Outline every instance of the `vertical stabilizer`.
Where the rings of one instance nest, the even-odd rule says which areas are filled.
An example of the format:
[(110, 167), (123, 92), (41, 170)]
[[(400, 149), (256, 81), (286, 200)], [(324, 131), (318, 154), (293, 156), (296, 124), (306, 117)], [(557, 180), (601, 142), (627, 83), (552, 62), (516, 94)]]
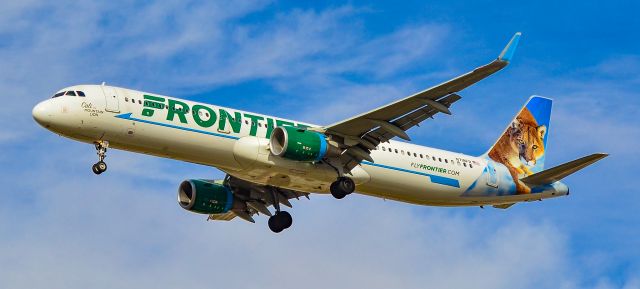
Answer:
[(494, 161), (505, 165), (515, 180), (534, 174), (543, 170), (549, 129), (552, 100), (548, 98), (537, 96), (532, 96), (505, 130), (498, 140), (487, 153), (488, 157)]

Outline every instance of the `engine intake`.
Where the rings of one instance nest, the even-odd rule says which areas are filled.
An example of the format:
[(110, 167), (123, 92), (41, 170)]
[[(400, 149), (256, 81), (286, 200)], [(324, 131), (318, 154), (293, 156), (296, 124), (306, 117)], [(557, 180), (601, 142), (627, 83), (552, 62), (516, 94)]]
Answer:
[(273, 154), (291, 160), (309, 162), (317, 162), (329, 154), (332, 154), (334, 147), (327, 142), (325, 135), (316, 132), (289, 126), (275, 127), (270, 138), (270, 149)]
[(178, 190), (178, 203), (182, 208), (191, 212), (206, 214), (212, 214), (225, 213), (229, 211), (233, 204), (233, 194), (230, 189), (223, 185), (203, 180), (192, 179), (190, 180), (186, 180), (181, 183)]

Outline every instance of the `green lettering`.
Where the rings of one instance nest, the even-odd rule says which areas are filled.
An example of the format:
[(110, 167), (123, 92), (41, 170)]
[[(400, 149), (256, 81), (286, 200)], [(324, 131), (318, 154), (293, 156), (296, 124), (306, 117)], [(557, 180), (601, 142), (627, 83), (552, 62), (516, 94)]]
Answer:
[(165, 100), (164, 98), (152, 96), (150, 95), (144, 95), (144, 108), (141, 115), (149, 117), (153, 116), (154, 112), (155, 112), (154, 109), (164, 109), (165, 103), (164, 105)]
[(257, 132), (258, 125), (258, 121), (262, 120), (265, 118), (263, 117), (254, 115), (246, 113), (244, 115), (245, 117), (250, 119), (250, 135), (252, 136), (256, 136)]
[(219, 124), (218, 128), (221, 130), (224, 130), (226, 126), (227, 119), (228, 119), (234, 133), (239, 133), (241, 128), (242, 119), (241, 118), (241, 113), (237, 112), (234, 113), (235, 117), (231, 116), (231, 114), (225, 110), (223, 109), (219, 109), (219, 113), (220, 115), (219, 120)]
[(269, 139), (274, 128), (274, 123), (273, 119), (269, 118), (266, 119), (267, 123), (267, 129), (265, 137)]
[[(217, 116), (214, 110), (206, 106), (200, 105), (194, 105), (192, 114), (195, 122), (200, 126), (206, 128), (210, 127), (216, 122)], [(200, 113), (201, 109), (209, 113), (209, 118), (205, 120), (206, 119), (203, 119)]]
[[(180, 122), (186, 124), (187, 122), (185, 114), (188, 112), (188, 106), (186, 103), (179, 101), (171, 99), (169, 99), (168, 102), (168, 110), (167, 119), (168, 121), (172, 121), (174, 120), (174, 116), (177, 115), (180, 120)], [(181, 106), (179, 108), (175, 107), (177, 106)]]

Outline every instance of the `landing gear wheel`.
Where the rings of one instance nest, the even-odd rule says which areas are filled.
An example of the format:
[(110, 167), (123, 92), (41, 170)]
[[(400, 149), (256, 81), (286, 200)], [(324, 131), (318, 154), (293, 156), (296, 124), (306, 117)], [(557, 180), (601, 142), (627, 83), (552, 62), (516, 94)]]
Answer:
[(330, 189), (332, 195), (337, 199), (341, 199), (345, 197), (347, 195), (352, 193), (355, 189), (355, 184), (352, 179), (351, 179), (347, 177), (339, 177), (336, 181), (331, 184)]
[(288, 228), (292, 225), (292, 218), (290, 214), (288, 212), (284, 211), (280, 211), (275, 213), (275, 215), (271, 216), (268, 221), (269, 228), (275, 233), (279, 233)]
[(101, 169), (99, 169), (97, 164), (94, 164), (92, 167), (92, 172), (93, 170), (94, 174), (98, 175), (102, 173), (103, 172), (99, 170)]
[(101, 172), (105, 172), (107, 169), (107, 164), (103, 161), (101, 161), (95, 164), (96, 166), (100, 171)]
[(280, 214), (286, 229), (290, 228), (292, 224), (292, 216), (286, 211), (281, 211)]
[(337, 188), (337, 182), (333, 182), (330, 187), (330, 191), (333, 197), (337, 199), (343, 199), (347, 194)]
[(92, 166), (92, 170), (95, 174), (99, 175), (107, 170), (107, 166), (104, 160), (106, 157), (106, 153), (109, 143), (106, 141), (99, 141), (94, 143), (96, 151), (97, 151), (98, 158), (98, 162)]

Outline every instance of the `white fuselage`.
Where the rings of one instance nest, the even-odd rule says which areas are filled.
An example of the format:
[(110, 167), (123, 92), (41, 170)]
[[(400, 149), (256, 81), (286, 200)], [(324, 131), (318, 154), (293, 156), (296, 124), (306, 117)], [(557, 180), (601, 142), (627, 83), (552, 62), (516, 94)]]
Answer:
[[(288, 125), (308, 127), (318, 127), (310, 124), (153, 94), (103, 85), (80, 85), (67, 88), (60, 91), (82, 91), (86, 96), (60, 96), (42, 102), (34, 108), (34, 117), (42, 126), (63, 136), (84, 142), (108, 141), (109, 147), (216, 167), (232, 176), (260, 184), (266, 184), (305, 192), (328, 193), (330, 184), (338, 177), (335, 169), (322, 162), (316, 163), (292, 161), (271, 154), (268, 145), (268, 137), (274, 126)], [(503, 168), (484, 157), (477, 157), (396, 141), (381, 144), (371, 153), (374, 163), (365, 161), (351, 172), (359, 193), (389, 199), (418, 204), (448, 206), (503, 204), (561, 196), (566, 194), (566, 186), (547, 189), (537, 194), (519, 195), (512, 193), (477, 193), (487, 191), (494, 192), (500, 184), (501, 176), (508, 173)], [(468, 192), (473, 185), (476, 193)]]

